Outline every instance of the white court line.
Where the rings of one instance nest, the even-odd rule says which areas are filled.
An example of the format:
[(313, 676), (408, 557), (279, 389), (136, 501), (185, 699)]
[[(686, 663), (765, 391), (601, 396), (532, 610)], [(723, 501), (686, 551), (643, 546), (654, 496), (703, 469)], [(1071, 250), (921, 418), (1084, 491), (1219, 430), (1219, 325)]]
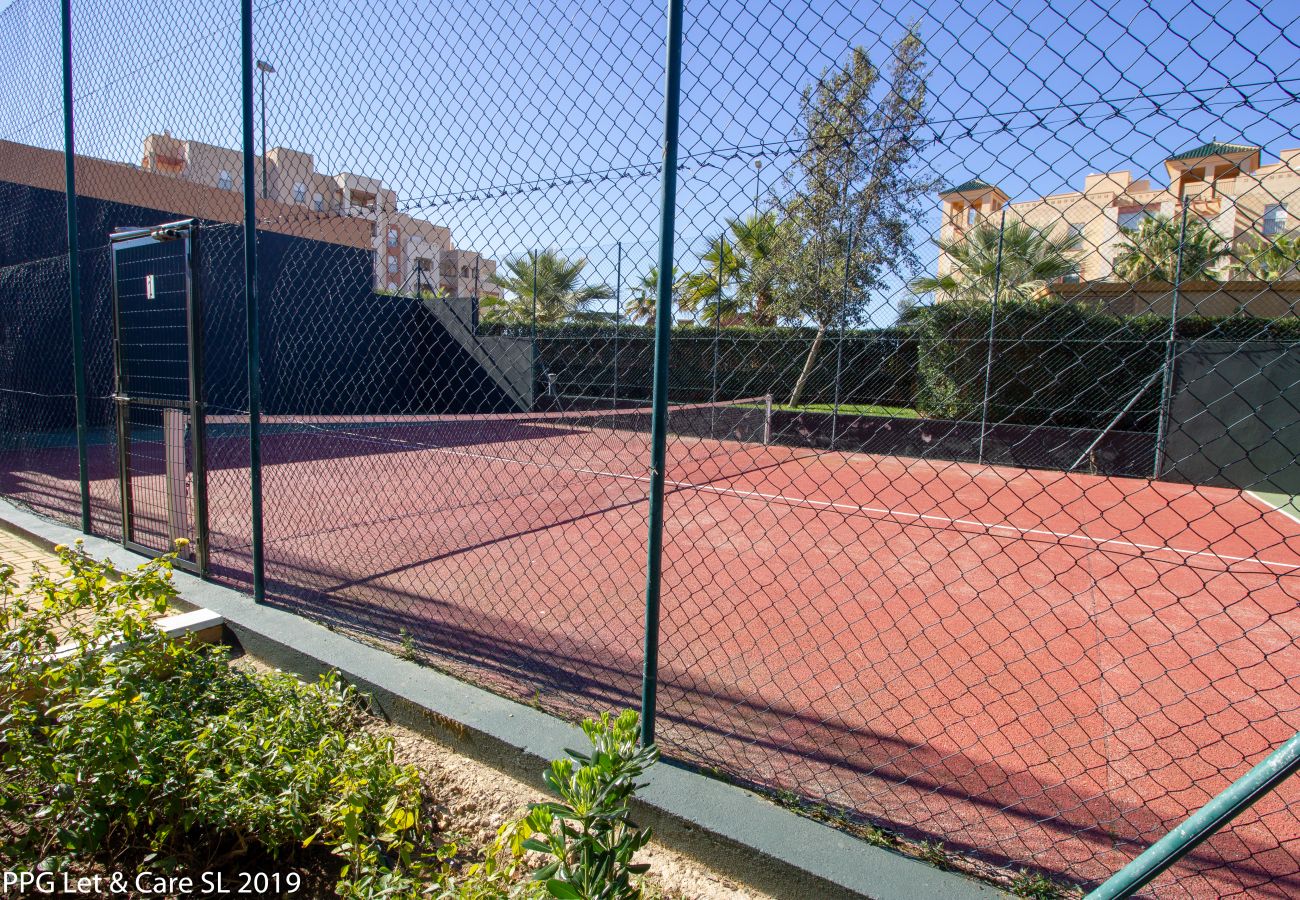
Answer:
[[(988, 523), (980, 520), (822, 500), (665, 479), (666, 486), (752, 500), (882, 518), (895, 518), (909, 522), (987, 534), (991, 536), (1041, 540), (1059, 544), (1070, 542), (1097, 549), (1122, 548), (1135, 551), (1142, 556), (1165, 552), (1174, 554), (1180, 562), (1203, 557), (1216, 560), (1224, 564), (1251, 563), (1288, 572), (1300, 570), (1300, 563), (1269, 560), (1254, 556), (1238, 556), (1207, 550), (1188, 550), (1167, 545), (1148, 544), (1113, 538), (1098, 538), (1076, 532), (1062, 532), (1038, 528), (1026, 528), (1005, 523)], [(650, 477), (590, 468), (567, 466), (452, 448), (431, 447), (417, 442), (398, 439), (379, 439), (330, 428), (329, 433), (382, 444), (403, 444), (419, 449), (468, 458), (644, 483), (649, 483)]]
[(1300, 524), (1300, 515), (1292, 511), (1285, 506), (1277, 506), (1267, 499), (1262, 493), (1247, 489), (1244, 493), (1252, 498), (1272, 512), (1276, 512)]

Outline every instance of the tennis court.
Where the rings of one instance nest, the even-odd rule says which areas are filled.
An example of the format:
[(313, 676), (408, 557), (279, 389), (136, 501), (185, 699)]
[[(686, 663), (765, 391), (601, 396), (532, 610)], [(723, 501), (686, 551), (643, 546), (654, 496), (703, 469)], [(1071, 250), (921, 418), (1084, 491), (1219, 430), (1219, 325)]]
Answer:
[[(1300, 523), (1240, 491), (1139, 480), (811, 450), (768, 442), (762, 403), (676, 408), (669, 449), (662, 639), (662, 741), (677, 757), (787, 790), (816, 780), (830, 801), (898, 828), (1084, 878), (1101, 878), (1133, 851), (1128, 842), (1153, 840), (1228, 782), (1227, 776), (1300, 729), (1300, 690), (1283, 674), (1300, 670)], [(484, 416), (268, 417), (264, 439), (268, 592), (276, 601), (363, 635), (409, 634), (431, 663), (565, 714), (636, 703), (640, 675), (648, 447), (643, 409)], [(247, 442), (237, 419), (208, 422), (213, 575), (240, 585), (248, 579)], [(72, 448), (59, 446), (28, 467), (27, 502), (76, 490)], [(1268, 848), (1298, 831), (1284, 788), (1235, 833)], [(96, 496), (112, 497), (114, 470), (104, 443), (94, 460)], [(1284, 896), (1300, 886), (1281, 878), (1260, 895)], [(1250, 857), (1265, 877), (1268, 855)]]

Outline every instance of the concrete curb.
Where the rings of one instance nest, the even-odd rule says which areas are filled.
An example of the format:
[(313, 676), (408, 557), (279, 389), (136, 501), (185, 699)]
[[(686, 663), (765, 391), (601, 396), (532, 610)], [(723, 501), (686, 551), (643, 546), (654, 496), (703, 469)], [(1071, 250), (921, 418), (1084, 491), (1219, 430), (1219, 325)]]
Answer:
[[(634, 810), (638, 822), (652, 826), (659, 842), (705, 861), (709, 866), (776, 897), (836, 900), (930, 900), (936, 898), (992, 900), (1011, 896), (992, 886), (865, 843), (832, 828), (783, 809), (750, 791), (663, 763), (654, 768)], [(342, 636), (288, 612), (257, 604), (238, 592), (177, 572), (174, 579), (186, 606), (202, 607), (225, 618), (227, 628), (248, 652), (280, 668), (310, 677), (333, 669), (373, 698), (376, 712), (540, 788), (542, 771), (549, 760), (563, 755), (566, 747), (582, 748), (586, 740), (578, 728), (546, 714)], [(49, 546), (82, 539), (88, 552), (122, 567), (135, 567), (143, 558), (118, 545), (82, 534), (0, 500), (0, 527)]]

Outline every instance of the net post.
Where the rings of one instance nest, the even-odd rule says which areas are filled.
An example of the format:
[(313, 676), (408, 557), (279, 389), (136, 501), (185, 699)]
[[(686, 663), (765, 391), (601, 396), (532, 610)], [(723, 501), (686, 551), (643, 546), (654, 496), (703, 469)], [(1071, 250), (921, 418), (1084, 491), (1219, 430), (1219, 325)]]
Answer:
[(61, 0), (61, 17), (62, 76), (66, 207), (69, 271), (68, 275), (75, 403), (75, 421), (80, 511), (80, 528), (83, 534), (90, 534), (92, 525), (90, 501), (87, 440), (88, 426), (88, 402), (84, 350), (84, 328), (80, 279), (79, 234), (75, 172), (74, 112), (72, 68), (72, 21), (71, 0)]
[(763, 438), (763, 445), (767, 446), (771, 443), (772, 431), (773, 395), (770, 393), (764, 395), (764, 415)]
[(667, 11), (663, 163), (661, 189), (661, 210), (656, 311), (653, 373), (645, 617), (644, 658), (641, 705), (641, 743), (647, 745), (654, 743), (657, 696), (663, 525), (666, 453), (668, 374), (672, 319), (672, 278), (663, 274), (673, 272), (675, 218), (680, 109), (683, 0), (668, 0)]
[(1164, 458), (1164, 445), (1167, 438), (1166, 420), (1169, 414), (1172, 386), (1182, 272), (1189, 202), (1185, 193), (1181, 198), (1182, 209), (1172, 294), (1170, 318), (1162, 370), (1163, 376), (1153, 460), (1152, 480), (1159, 478)]
[(253, 0), (241, 0), (242, 149), (243, 153), (242, 167), (244, 210), (244, 289), (247, 325), (247, 384), (248, 390), (252, 576), (254, 601), (261, 602), (265, 599), (261, 435), (260, 334), (258, 318), (256, 209), (253, 107)]

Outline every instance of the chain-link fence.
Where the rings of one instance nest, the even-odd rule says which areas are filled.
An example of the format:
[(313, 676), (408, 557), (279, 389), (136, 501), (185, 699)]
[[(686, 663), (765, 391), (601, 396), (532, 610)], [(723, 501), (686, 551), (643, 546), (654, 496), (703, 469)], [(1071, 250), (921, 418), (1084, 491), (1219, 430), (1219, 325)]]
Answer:
[[(239, 4), (118, 0), (71, 3), (73, 128), (65, 135), (59, 10), (52, 3), (16, 0), (0, 12), (7, 103), (0, 119), (0, 423), (0, 495), (74, 523), (87, 496), (93, 532), (147, 548), (189, 536), (208, 576), (564, 717), (641, 703), (647, 678), (664, 753), (881, 843), (1030, 891), (1100, 882), (1300, 728), (1300, 466), (1300, 70), (1293, 3), (1144, 3), (685, 3), (680, 91), (665, 64), (666, 9), (642, 4), (276, 0), (254, 3), (248, 60)], [(1158, 896), (1292, 896), (1300, 890), (1296, 786), (1285, 785), (1151, 886)], [(69, 261), (77, 262), (87, 412), (78, 428)], [(654, 466), (656, 346), (667, 351), (664, 464)], [(675, 202), (664, 204), (665, 108), (679, 120)], [(69, 254), (64, 141), (75, 136), (77, 249)], [(245, 201), (252, 193), (256, 231), (255, 298), (246, 282)], [(646, 647), (647, 581), (658, 602), (656, 641)]]

